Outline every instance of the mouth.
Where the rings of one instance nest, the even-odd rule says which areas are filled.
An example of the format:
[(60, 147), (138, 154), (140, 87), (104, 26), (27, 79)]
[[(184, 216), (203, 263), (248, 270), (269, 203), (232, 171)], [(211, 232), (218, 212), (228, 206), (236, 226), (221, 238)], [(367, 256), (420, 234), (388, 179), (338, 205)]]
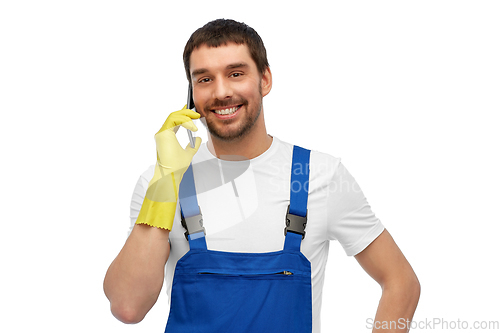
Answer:
[(242, 107), (243, 104), (240, 105), (217, 109), (212, 109), (211, 111), (215, 113), (217, 115), (222, 117), (227, 118), (231, 116), (236, 114), (238, 110)]

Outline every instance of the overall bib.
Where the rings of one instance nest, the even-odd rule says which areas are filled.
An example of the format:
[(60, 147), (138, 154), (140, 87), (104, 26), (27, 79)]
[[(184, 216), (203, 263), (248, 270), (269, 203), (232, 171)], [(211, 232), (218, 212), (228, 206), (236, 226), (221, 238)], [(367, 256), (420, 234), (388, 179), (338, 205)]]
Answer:
[(311, 333), (312, 327), (311, 264), (300, 251), (301, 242), (304, 237), (307, 220), (307, 209), (310, 151), (294, 145), (292, 164), (290, 190), (290, 203), (285, 220), (285, 238), (283, 250), (265, 253), (235, 253), (208, 250), (200, 209), (197, 202), (192, 167), (187, 170), (182, 181), (179, 194), (182, 216), (182, 224), (187, 229), (186, 236), (189, 242), (190, 250), (177, 262), (172, 287), (170, 312), (165, 333), (232, 332), (282, 332)]

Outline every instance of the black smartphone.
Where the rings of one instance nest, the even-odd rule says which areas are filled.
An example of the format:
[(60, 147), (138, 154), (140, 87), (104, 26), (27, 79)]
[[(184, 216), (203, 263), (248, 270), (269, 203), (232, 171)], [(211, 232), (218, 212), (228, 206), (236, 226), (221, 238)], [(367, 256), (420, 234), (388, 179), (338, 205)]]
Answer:
[(192, 87), (190, 83), (188, 89), (187, 107), (189, 109), (196, 111), (195, 108), (194, 101), (192, 95)]
[[(187, 108), (192, 110), (196, 112), (194, 102), (192, 95), (192, 88), (191, 83), (188, 88), (188, 89)], [(187, 131), (191, 147), (194, 148), (195, 146), (195, 140), (192, 131), (191, 131), (188, 129)]]

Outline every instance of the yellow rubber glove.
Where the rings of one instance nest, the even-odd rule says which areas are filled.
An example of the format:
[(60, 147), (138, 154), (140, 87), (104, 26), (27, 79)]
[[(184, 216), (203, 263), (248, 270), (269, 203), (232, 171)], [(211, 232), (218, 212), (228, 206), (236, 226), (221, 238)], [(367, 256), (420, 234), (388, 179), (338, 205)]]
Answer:
[(194, 155), (200, 147), (201, 142), (201, 138), (197, 137), (194, 149), (188, 144), (184, 149), (180, 145), (175, 135), (180, 125), (194, 132), (198, 130), (191, 119), (198, 119), (201, 115), (185, 107), (181, 110), (171, 113), (161, 128), (155, 136), (157, 155), (157, 160), (153, 177), (149, 184), (136, 224), (146, 224), (154, 227), (171, 230), (174, 218), (178, 197), (179, 185), (185, 172), (189, 166)]

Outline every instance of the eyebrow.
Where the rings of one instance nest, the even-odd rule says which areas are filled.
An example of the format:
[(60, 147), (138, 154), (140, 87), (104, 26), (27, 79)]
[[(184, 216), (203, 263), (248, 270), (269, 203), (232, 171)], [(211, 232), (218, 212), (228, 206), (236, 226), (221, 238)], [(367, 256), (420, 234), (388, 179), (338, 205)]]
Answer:
[[(227, 67), (226, 65), (226, 69), (231, 69), (248, 67), (248, 64), (243, 62), (239, 63), (237, 63), (229, 64)], [(209, 70), (205, 68), (199, 68), (201, 69), (197, 69), (192, 72), (191, 75), (193, 77), (209, 72)]]

